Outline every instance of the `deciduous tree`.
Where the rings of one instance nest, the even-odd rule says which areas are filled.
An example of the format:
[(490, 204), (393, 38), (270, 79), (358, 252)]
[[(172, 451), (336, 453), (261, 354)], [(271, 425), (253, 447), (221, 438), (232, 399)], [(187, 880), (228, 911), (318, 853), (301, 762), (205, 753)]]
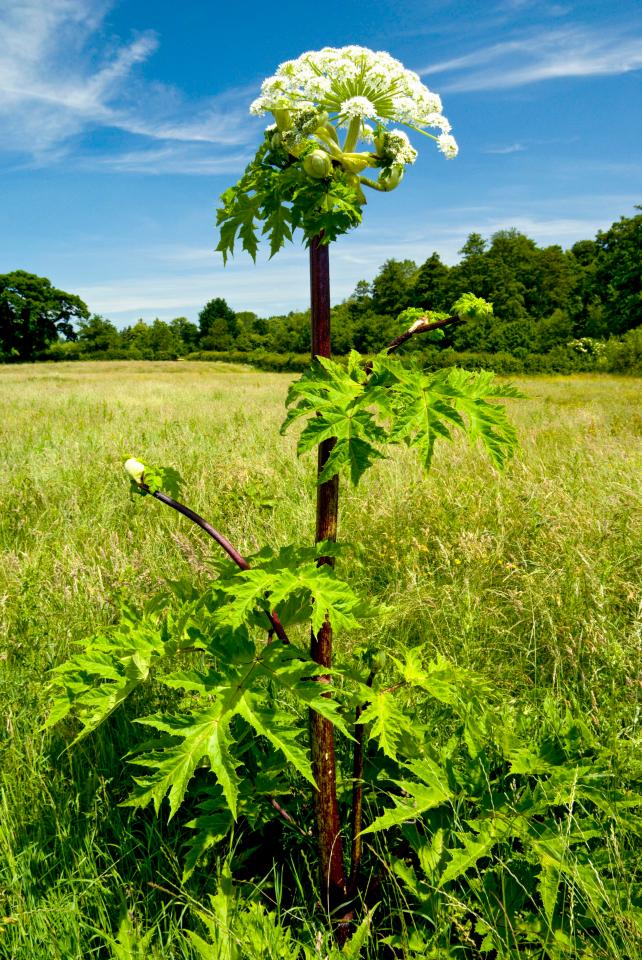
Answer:
[(32, 360), (62, 335), (66, 339), (76, 339), (72, 321), (90, 317), (86, 304), (79, 297), (54, 287), (48, 279), (20, 270), (0, 275), (0, 356), (6, 360)]

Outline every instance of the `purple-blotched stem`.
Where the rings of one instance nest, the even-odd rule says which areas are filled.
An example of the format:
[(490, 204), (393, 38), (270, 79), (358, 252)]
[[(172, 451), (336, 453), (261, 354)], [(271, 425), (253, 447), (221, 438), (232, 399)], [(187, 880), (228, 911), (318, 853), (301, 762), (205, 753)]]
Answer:
[[(313, 775), (318, 788), (315, 794), (315, 808), (320, 860), (322, 889), (326, 893), (328, 910), (332, 910), (345, 900), (347, 884), (343, 859), (343, 848), (336, 787), (336, 765), (333, 724), (311, 709), (310, 714), (310, 738)], [(331, 357), (330, 314), (329, 250), (327, 244), (323, 244), (321, 235), (312, 239), (310, 246), (311, 321), (312, 335), (312, 357)], [(338, 475), (317, 486), (316, 541), (336, 541), (338, 512)], [(316, 635), (311, 635), (311, 657), (319, 664), (330, 668), (332, 661), (332, 631), (330, 623), (326, 622)], [(335, 443), (333, 439), (322, 441), (318, 449), (318, 475), (322, 471)], [(321, 557), (319, 563), (333, 564), (332, 558)], [(330, 678), (318, 677), (319, 682)]]

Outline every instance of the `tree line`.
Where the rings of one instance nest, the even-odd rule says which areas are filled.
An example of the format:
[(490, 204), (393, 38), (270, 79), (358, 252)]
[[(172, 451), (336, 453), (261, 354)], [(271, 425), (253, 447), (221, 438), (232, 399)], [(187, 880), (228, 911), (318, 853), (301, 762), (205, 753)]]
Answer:
[[(568, 251), (557, 245), (543, 247), (516, 229), (498, 230), (488, 241), (478, 233), (469, 234), (456, 265), (448, 266), (434, 252), (420, 265), (411, 260), (387, 259), (372, 282), (360, 281), (347, 299), (333, 307), (333, 350), (340, 355), (352, 349), (365, 353), (377, 351), (400, 332), (397, 317), (407, 306), (446, 312), (460, 295), (469, 290), (493, 303), (495, 317), (456, 326), (440, 344), (425, 345), (416, 337), (409, 347), (431, 356), (436, 366), (494, 356), (488, 364), (514, 371), (521, 367), (563, 368), (576, 357), (579, 366), (615, 349), (615, 342), (627, 344), (627, 355), (639, 349), (640, 333), (629, 334), (642, 325), (642, 214), (622, 218), (592, 240), (577, 241)], [(310, 350), (309, 310), (263, 318), (250, 311), (233, 311), (222, 297), (212, 298), (201, 311), (196, 324), (182, 316), (169, 321), (138, 322), (119, 331), (107, 318), (91, 313), (80, 298), (56, 289), (47, 280), (20, 270), (0, 276), (0, 360), (71, 359), (109, 359), (244, 358), (270, 368), (298, 368)]]

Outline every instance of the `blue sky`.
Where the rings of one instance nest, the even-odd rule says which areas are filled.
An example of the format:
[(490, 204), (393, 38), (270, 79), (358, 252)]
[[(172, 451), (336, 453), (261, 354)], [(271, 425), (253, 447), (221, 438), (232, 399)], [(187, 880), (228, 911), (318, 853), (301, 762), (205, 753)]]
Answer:
[(3, 175), (0, 209), (0, 273), (19, 268), (49, 277), (55, 285), (80, 294), (91, 308), (122, 325), (136, 318), (195, 316), (209, 298), (223, 295), (234, 309), (252, 309), (266, 316), (307, 305), (307, 254), (298, 242), (269, 263), (261, 256), (256, 266), (241, 252), (226, 269), (214, 250), (217, 240), (214, 224), (217, 196), (238, 177), (260, 140), (262, 123), (246, 112), (262, 81), (282, 61), (309, 49), (352, 43), (390, 51), (441, 95), (460, 147), (460, 157), (448, 162), (425, 138), (415, 137), (420, 156), (397, 192), (370, 197), (362, 227), (332, 246), (333, 301), (346, 297), (361, 278), (371, 279), (387, 257), (424, 259), (435, 249), (451, 264), (470, 231), (488, 234), (513, 225), (538, 241), (568, 246), (604, 228), (642, 202), (642, 19), (637, 2), (558, 2), (519, 0), (491, 2), (376, 0), (363, 4), (325, 0), (315, 3), (146, 0), (0, 0), (0, 167)]

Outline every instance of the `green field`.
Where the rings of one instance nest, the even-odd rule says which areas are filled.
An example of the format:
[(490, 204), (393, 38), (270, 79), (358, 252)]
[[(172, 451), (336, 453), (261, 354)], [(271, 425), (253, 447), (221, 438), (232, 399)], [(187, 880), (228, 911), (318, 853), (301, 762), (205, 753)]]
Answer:
[[(131, 500), (121, 463), (129, 456), (178, 468), (185, 481), (183, 500), (210, 520), (243, 552), (311, 539), (314, 520), (313, 458), (294, 459), (295, 435), (278, 436), (289, 377), (208, 363), (96, 363), (0, 367), (0, 447), (2, 454), (0, 533), (0, 703), (0, 957), (16, 960), (136, 956), (108, 946), (108, 938), (124, 919), (134, 940), (150, 925), (158, 933), (153, 946), (139, 956), (192, 957), (177, 931), (191, 902), (204, 888), (181, 888), (177, 853), (181, 827), (155, 821), (150, 811), (133, 815), (113, 804), (127, 794), (127, 774), (117, 759), (126, 752), (127, 717), (68, 753), (59, 734), (40, 730), (48, 710), (47, 672), (69, 655), (73, 644), (115, 618), (115, 595), (138, 597), (153, 593), (166, 578), (190, 575), (203, 584), (209, 575), (213, 544), (186, 521), (149, 498)], [(623, 732), (638, 738), (642, 695), (640, 577), (641, 562), (642, 392), (640, 379), (587, 375), (516, 380), (528, 399), (509, 402), (521, 448), (503, 475), (497, 474), (480, 452), (458, 442), (438, 446), (431, 475), (424, 476), (412, 454), (403, 451), (369, 471), (356, 494), (345, 487), (340, 506), (340, 539), (354, 545), (348, 555), (349, 579), (365, 593), (384, 599), (389, 613), (372, 630), (372, 639), (384, 647), (421, 644), (428, 654), (438, 652), (485, 675), (525, 708), (553, 694), (558, 701), (577, 705), (598, 730)]]

